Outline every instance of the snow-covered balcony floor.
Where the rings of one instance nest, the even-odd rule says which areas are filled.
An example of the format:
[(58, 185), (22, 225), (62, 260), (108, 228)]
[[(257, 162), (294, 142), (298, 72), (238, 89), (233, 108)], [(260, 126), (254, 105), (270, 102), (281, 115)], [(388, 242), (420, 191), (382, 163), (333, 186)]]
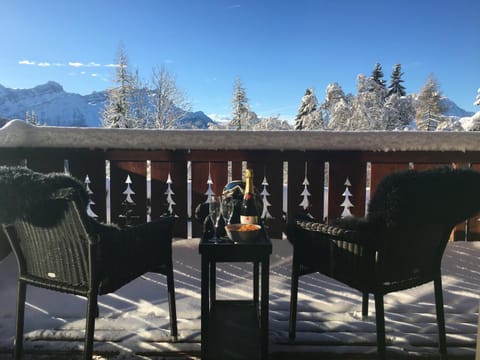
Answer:
[[(150, 359), (177, 358), (198, 359), (200, 351), (200, 257), (198, 253), (198, 239), (176, 239), (174, 245), (174, 260), (179, 339), (177, 343), (170, 343), (165, 278), (157, 274), (150, 274), (129, 284), (113, 294), (100, 297), (100, 317), (96, 322), (94, 351), (97, 359)], [(301, 278), (299, 294), (297, 336), (295, 343), (288, 342), (288, 319), (290, 292), (291, 247), (288, 241), (275, 240), (270, 269), (270, 353), (272, 359), (308, 359), (312, 358), (375, 359), (376, 343), (374, 313), (365, 321), (361, 319), (361, 297), (359, 293), (318, 274)], [(86, 301), (82, 298), (28, 286), (25, 329), (26, 338), (25, 343), (26, 359), (65, 359), (80, 358), (83, 345), (84, 320)], [(480, 242), (464, 243), (456, 242), (448, 245), (443, 264), (443, 276), (448, 348), (451, 359), (475, 359), (480, 288)], [(422, 358), (437, 359), (437, 332), (432, 283), (410, 290), (385, 296), (386, 329), (389, 358)], [(0, 359), (11, 358), (14, 331), (16, 292), (16, 264), (12, 255), (0, 263)], [(217, 272), (218, 298), (251, 297), (251, 264), (219, 264), (220, 268)], [(369, 309), (374, 310), (373, 299)]]

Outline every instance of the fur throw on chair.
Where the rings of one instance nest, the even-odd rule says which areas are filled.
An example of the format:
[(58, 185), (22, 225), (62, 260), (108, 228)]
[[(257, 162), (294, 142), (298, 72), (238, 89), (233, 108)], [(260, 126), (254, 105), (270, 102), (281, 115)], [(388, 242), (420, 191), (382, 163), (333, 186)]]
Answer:
[(68, 189), (72, 190), (79, 194), (86, 205), (88, 202), (88, 195), (82, 183), (76, 179), (70, 176), (58, 173), (42, 174), (31, 170), (25, 167), (12, 167), (0, 166), (0, 223), (10, 223), (18, 219), (27, 219), (38, 225), (45, 226), (49, 226), (54, 219), (58, 219), (65, 209), (65, 201), (68, 197)]
[(480, 211), (480, 172), (469, 169), (453, 169), (449, 167), (440, 167), (424, 171), (411, 170), (390, 174), (382, 180), (370, 202), (367, 220), (377, 224), (382, 223), (389, 228), (400, 226), (414, 226), (419, 222), (442, 223), (453, 226), (463, 220), (473, 216)]

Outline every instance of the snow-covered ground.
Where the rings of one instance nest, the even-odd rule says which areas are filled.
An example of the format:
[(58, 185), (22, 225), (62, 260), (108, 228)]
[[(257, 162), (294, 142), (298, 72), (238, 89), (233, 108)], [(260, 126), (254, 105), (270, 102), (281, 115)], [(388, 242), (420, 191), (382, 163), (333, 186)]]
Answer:
[[(95, 351), (110, 359), (123, 359), (136, 358), (141, 353), (147, 357), (172, 352), (198, 353), (200, 349), (200, 257), (198, 253), (198, 239), (176, 239), (174, 245), (174, 263), (179, 335), (179, 343), (169, 343), (168, 307), (165, 278), (157, 274), (149, 274), (132, 282), (115, 293), (100, 297), (100, 318), (96, 320)], [(376, 351), (374, 304), (371, 298), (369, 320), (361, 320), (361, 294), (339, 283), (317, 274), (302, 277), (300, 284), (296, 343), (288, 342), (288, 317), (290, 293), (291, 247), (287, 241), (274, 240), (274, 249), (271, 257), (270, 280), (270, 349), (272, 353), (297, 354), (367, 354), (372, 357)], [(473, 360), (475, 356), (480, 292), (480, 243), (458, 243), (448, 244), (442, 267), (449, 353)], [(80, 351), (82, 347), (86, 300), (81, 298), (28, 286), (25, 328), (26, 339), (25, 346), (27, 352), (57, 352)], [(386, 327), (388, 351), (396, 356), (433, 355), (437, 353), (437, 333), (432, 283), (411, 290), (390, 294), (385, 297)], [(16, 263), (12, 255), (0, 263), (0, 355), (12, 349), (15, 318), (16, 286)], [(220, 264), (217, 273), (218, 298), (251, 297), (251, 264)]]

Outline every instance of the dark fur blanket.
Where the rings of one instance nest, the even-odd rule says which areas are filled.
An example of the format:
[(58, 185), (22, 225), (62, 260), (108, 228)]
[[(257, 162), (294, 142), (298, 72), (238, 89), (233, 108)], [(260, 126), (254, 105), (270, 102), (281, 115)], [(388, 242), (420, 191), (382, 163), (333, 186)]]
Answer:
[(24, 167), (8, 167), (2, 166), (0, 169), (0, 223), (10, 223), (16, 219), (27, 219), (37, 224), (46, 226), (59, 217), (65, 208), (67, 194), (66, 189), (71, 189), (80, 195), (86, 204), (88, 203), (88, 196), (83, 184), (73, 177), (58, 173), (43, 174), (36, 172)]
[(420, 222), (439, 223), (448, 224), (452, 226), (474, 215), (480, 211), (480, 172), (469, 169), (453, 169), (449, 167), (441, 167), (425, 171), (416, 171), (412, 170), (389, 175), (381, 181), (369, 205), (368, 219), (374, 222), (381, 221), (388, 226), (414, 225)]

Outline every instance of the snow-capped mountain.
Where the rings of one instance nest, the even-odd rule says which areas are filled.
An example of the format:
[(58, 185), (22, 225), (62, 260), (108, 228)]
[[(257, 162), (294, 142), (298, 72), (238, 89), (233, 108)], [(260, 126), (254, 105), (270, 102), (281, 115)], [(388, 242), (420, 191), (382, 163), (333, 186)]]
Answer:
[(475, 113), (467, 111), (461, 108), (451, 100), (445, 97), (444, 96), (441, 100), (442, 104), (443, 105), (445, 109), (444, 114), (445, 116), (449, 116), (459, 118), (472, 116)]
[(95, 93), (85, 96), (73, 93), (67, 93), (60, 84), (51, 81), (35, 87), (31, 89), (12, 89), (4, 87), (0, 85), (0, 117), (12, 119), (25, 119), (27, 112), (35, 114), (38, 122), (42, 124), (61, 126), (99, 126), (99, 112), (106, 98), (105, 93)]
[[(65, 92), (62, 86), (55, 82), (51, 81), (45, 84), (37, 86), (31, 89), (11, 89), (0, 85), (0, 118), (13, 119), (25, 119), (27, 112), (31, 114), (34, 112), (38, 123), (47, 125), (58, 126), (67, 126), (96, 127), (100, 126), (101, 120), (100, 112), (104, 107), (107, 96), (106, 91), (96, 92), (86, 95)], [(200, 111), (199, 112), (189, 113), (184, 120), (183, 118), (179, 127), (183, 128), (194, 128), (201, 129), (208, 128), (208, 124), (214, 121)]]

